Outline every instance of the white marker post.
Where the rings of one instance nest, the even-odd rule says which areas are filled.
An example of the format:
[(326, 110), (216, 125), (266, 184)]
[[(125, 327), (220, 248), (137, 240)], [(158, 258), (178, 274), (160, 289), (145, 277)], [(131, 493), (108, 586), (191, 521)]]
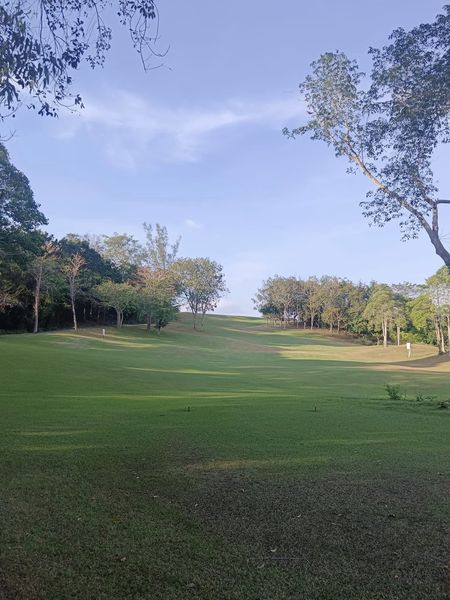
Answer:
[(102, 336), (105, 337), (106, 335), (106, 331), (103, 327), (102, 332)]
[(412, 357), (411, 356), (411, 342), (407, 341), (409, 342), (406, 342), (406, 347), (408, 358)]

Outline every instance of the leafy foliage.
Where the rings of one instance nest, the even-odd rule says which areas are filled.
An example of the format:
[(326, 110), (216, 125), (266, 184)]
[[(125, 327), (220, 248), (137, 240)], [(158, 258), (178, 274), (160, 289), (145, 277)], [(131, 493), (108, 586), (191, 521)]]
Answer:
[[(37, 108), (40, 115), (56, 116), (59, 106), (72, 96), (72, 71), (77, 69), (84, 60), (93, 68), (103, 65), (112, 40), (112, 26), (107, 22), (113, 6), (118, 20), (129, 32), (132, 44), (138, 53), (146, 70), (150, 65), (150, 57), (161, 55), (156, 52), (155, 45), (158, 35), (158, 13), (154, 0), (43, 0), (7, 0), (0, 7), (0, 109), (2, 118), (14, 113), (26, 97), (31, 97), (28, 108)], [(72, 100), (74, 106), (82, 106), (82, 97), (76, 92)]]
[(385, 386), (386, 392), (390, 400), (396, 400), (394, 401), (402, 400), (404, 399), (404, 395), (402, 394), (399, 385), (387, 384)]
[(145, 318), (147, 322), (147, 328), (149, 331), (153, 322), (158, 331), (170, 323), (175, 317), (178, 311), (178, 306), (176, 300), (177, 293), (176, 284), (176, 277), (173, 272), (161, 269), (153, 270), (147, 267), (141, 267), (137, 274), (136, 282), (138, 293), (138, 310), (141, 316)]
[(203, 325), (204, 319), (206, 312), (214, 310), (217, 306), (220, 299), (227, 291), (226, 285), (223, 273), (223, 267), (216, 262), (208, 258), (182, 258), (177, 261), (173, 267), (177, 277), (179, 293), (191, 311), (194, 319), (194, 328)]
[(117, 327), (120, 328), (123, 324), (125, 311), (129, 310), (136, 306), (137, 301), (135, 288), (127, 283), (118, 283), (108, 280), (106, 280), (96, 287), (95, 293), (99, 300), (104, 303), (105, 306), (113, 308), (116, 312), (117, 322)]
[(152, 269), (159, 269), (166, 270), (171, 268), (175, 262), (178, 252), (181, 239), (179, 236), (174, 243), (170, 244), (167, 228), (157, 223), (154, 229), (151, 224), (144, 223), (143, 225), (146, 236), (146, 244), (143, 250), (143, 263)]
[(311, 117), (306, 124), (290, 131), (286, 128), (282, 131), (289, 137), (310, 133), (311, 139), (323, 141), (334, 148), (336, 156), (348, 158), (350, 171), (360, 170), (376, 188), (368, 192), (366, 201), (362, 202), (363, 214), (379, 227), (394, 219), (399, 219), (404, 239), (416, 237), (421, 229), (425, 230), (437, 253), (446, 265), (450, 267), (450, 255), (439, 235), (439, 206), (450, 202), (439, 198), (432, 168), (432, 157), (438, 145), (449, 141), (450, 81), (448, 74), (450, 70), (450, 5), (432, 23), (418, 26), (409, 32), (399, 29), (391, 35), (391, 44), (379, 50), (371, 49), (373, 64), (369, 88), (363, 86), (364, 75), (355, 63), (342, 52), (326, 53), (311, 65), (312, 71), (299, 86)]

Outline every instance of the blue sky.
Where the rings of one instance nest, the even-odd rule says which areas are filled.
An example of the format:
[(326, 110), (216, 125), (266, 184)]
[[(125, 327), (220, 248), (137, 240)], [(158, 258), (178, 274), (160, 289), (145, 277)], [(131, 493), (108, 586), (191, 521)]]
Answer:
[[(275, 273), (301, 276), (332, 274), (356, 280), (394, 282), (409, 280), (420, 282), (442, 265), (426, 238), (402, 244), (396, 222), (382, 229), (370, 228), (357, 206), (371, 185), (361, 176), (346, 175), (346, 162), (336, 159), (328, 147), (305, 138), (290, 142), (280, 134), (282, 127), (299, 125), (306, 117), (296, 88), (308, 71), (308, 66), (321, 52), (340, 49), (367, 67), (367, 47), (382, 45), (396, 26), (410, 27), (434, 19), (443, 2), (416, 0), (349, 0), (313, 2), (291, 0), (275, 3), (264, 0), (195, 1), (160, 0), (160, 49), (170, 46), (162, 67), (145, 74), (123, 30), (117, 28), (106, 68), (92, 72), (86, 67), (74, 75), (75, 87), (84, 97), (86, 108), (79, 114), (61, 113), (58, 119), (45, 119), (21, 109), (14, 123), (15, 135), (7, 145), (14, 163), (29, 176), (36, 198), (50, 221), (48, 229), (59, 238), (68, 232), (106, 234), (125, 231), (142, 239), (142, 221), (167, 225), (172, 238), (182, 235), (181, 255), (208, 256), (223, 264), (230, 293), (218, 310), (230, 314), (254, 314), (251, 299), (261, 281)], [(435, 165), (443, 196), (449, 197), (450, 177), (446, 170), (450, 153), (444, 151)], [(442, 229), (450, 233), (450, 219), (445, 218)]]

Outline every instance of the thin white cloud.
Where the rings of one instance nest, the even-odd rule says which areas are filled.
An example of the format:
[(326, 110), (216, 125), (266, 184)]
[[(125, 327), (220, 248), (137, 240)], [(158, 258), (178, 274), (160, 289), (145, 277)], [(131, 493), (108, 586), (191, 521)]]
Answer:
[(189, 228), (190, 229), (198, 230), (202, 228), (202, 225), (194, 220), (189, 218), (184, 221), (185, 226)]
[(86, 97), (86, 107), (81, 113), (77, 123), (78, 127), (65, 127), (62, 136), (75, 135), (80, 128), (88, 128), (104, 145), (106, 153), (112, 162), (126, 168), (134, 166), (145, 161), (197, 161), (210, 150), (214, 134), (233, 127), (256, 124), (279, 129), (289, 120), (304, 115), (304, 106), (297, 98), (293, 97), (287, 99), (264, 102), (244, 102), (230, 101), (221, 106), (211, 108), (193, 107), (177, 107), (167, 108), (155, 105), (136, 95), (125, 92), (114, 92), (114, 102)]

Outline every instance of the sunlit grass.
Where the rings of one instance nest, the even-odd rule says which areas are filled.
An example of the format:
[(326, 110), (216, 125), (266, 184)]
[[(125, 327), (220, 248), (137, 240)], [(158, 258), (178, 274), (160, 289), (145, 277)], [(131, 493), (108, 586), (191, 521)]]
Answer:
[[(415, 344), (409, 360), (404, 347), (363, 346), (351, 339), (305, 330), (274, 330), (257, 318), (208, 316), (206, 330), (194, 333), (190, 317), (185, 315), (158, 336), (141, 326), (126, 326), (120, 331), (108, 327), (104, 337), (100, 328), (0, 338), (1, 374), (0, 403), (0, 598), (59, 598), (246, 599), (300, 598), (304, 600), (386, 598), (407, 599), (446, 598), (439, 559), (446, 552), (442, 533), (449, 526), (447, 509), (450, 456), (450, 410), (439, 410), (436, 403), (449, 399), (450, 362), (429, 346)], [(407, 399), (391, 402), (385, 393), (385, 383), (398, 384)], [(295, 569), (286, 563), (295, 557)]]

